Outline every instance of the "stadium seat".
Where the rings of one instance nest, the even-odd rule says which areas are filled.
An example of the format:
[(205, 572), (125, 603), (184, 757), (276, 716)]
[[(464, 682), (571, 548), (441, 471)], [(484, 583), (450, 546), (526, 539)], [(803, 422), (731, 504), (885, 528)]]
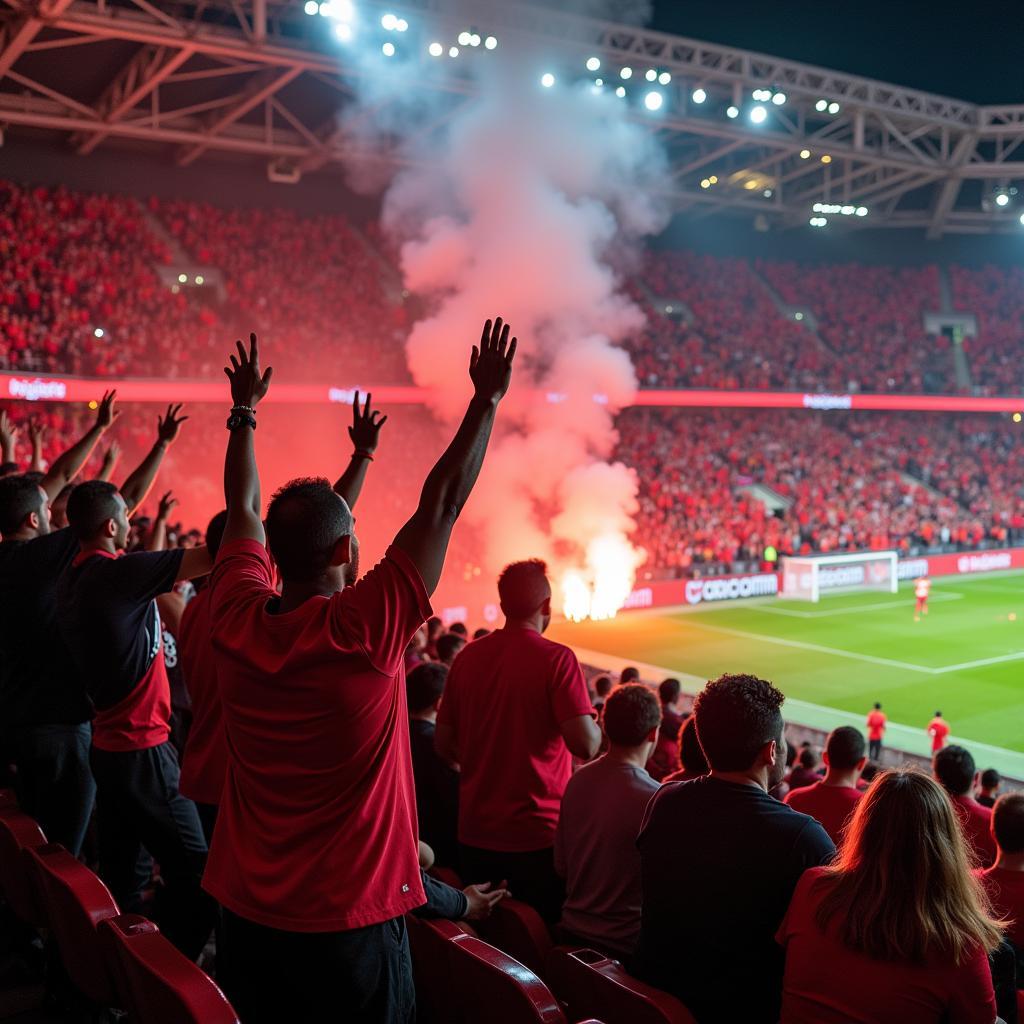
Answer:
[(99, 926), (101, 945), (111, 965), (120, 1004), (126, 1009), (133, 1024), (238, 1024), (238, 1016), (218, 986), (197, 966), (176, 949), (160, 932), (155, 924), (137, 915), (125, 914), (106, 919)]
[(461, 891), (466, 886), (457, 873), (452, 868), (433, 866), (428, 873), (439, 881)]
[(493, 908), (491, 916), (478, 924), (477, 929), (484, 940), (515, 959), (539, 976), (544, 977), (546, 958), (553, 945), (553, 941), (545, 923), (534, 908), (516, 899), (505, 899)]
[(406, 919), (408, 928), (417, 1000), (417, 1018), (420, 1024), (440, 1024), (451, 1019), (458, 1011), (455, 1001), (456, 985), (452, 972), (448, 943), (460, 937), (474, 934), (466, 924), (444, 920), (429, 920), (407, 915)]
[(68, 976), (76, 988), (91, 1001), (100, 1006), (114, 1006), (117, 999), (110, 972), (96, 933), (97, 926), (102, 920), (118, 915), (119, 909), (107, 887), (97, 876), (59, 844), (48, 844), (25, 852), (28, 871), (34, 875), (40, 897), (45, 903), (46, 919)]
[(46, 844), (46, 838), (36, 821), (13, 806), (0, 806), (0, 890), (17, 916), (29, 924), (40, 924), (40, 909), (35, 898), (34, 880), (27, 874), (23, 851), (30, 848), (40, 847)]
[(557, 996), (565, 1004), (572, 1019), (600, 1013), (606, 1024), (696, 1024), (695, 1019), (678, 999), (631, 977), (619, 962), (593, 950), (559, 946), (548, 953), (546, 977)]

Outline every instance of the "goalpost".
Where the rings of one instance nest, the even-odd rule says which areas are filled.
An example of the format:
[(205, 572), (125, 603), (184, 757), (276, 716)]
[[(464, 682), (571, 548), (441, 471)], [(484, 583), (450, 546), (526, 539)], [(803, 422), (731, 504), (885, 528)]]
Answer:
[(895, 550), (850, 554), (825, 555), (810, 557), (785, 556), (782, 560), (782, 586), (780, 592), (781, 598), (818, 602), (823, 594), (843, 593), (864, 590), (875, 590), (898, 593), (898, 558)]

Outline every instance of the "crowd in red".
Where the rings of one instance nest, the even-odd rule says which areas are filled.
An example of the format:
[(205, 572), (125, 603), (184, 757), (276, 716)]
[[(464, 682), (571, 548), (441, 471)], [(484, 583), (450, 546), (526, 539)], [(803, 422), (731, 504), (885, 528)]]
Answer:
[(982, 268), (950, 267), (950, 281), (954, 308), (977, 316), (978, 337), (964, 339), (974, 383), (990, 394), (1017, 394), (1021, 389), (1019, 352), (1024, 320), (1024, 274), (1019, 267), (1003, 267), (988, 265)]

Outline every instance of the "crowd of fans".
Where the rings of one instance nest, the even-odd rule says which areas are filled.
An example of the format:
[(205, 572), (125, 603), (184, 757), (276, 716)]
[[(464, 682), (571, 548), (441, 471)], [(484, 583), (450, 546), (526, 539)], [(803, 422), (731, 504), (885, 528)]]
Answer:
[(954, 308), (977, 316), (978, 335), (964, 339), (964, 348), (968, 355), (973, 382), (990, 394), (1020, 394), (1021, 386), (1017, 365), (1024, 315), (1024, 278), (1019, 267), (1004, 267), (989, 265), (982, 268), (950, 267), (950, 282)]

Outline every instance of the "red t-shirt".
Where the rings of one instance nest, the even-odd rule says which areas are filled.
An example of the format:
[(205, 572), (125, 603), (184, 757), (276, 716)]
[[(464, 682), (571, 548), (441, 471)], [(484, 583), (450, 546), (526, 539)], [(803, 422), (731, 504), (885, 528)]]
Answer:
[(946, 738), (950, 732), (950, 728), (943, 718), (935, 718), (930, 723), (928, 727), (928, 733), (932, 738), (932, 753), (936, 752), (942, 749), (945, 743)]
[(558, 727), (567, 720), (594, 713), (579, 662), (570, 648), (548, 640), (533, 630), (503, 627), (467, 646), (460, 653), (450, 670), (438, 716), (438, 726), (452, 729), (461, 770), (458, 837), (464, 844), (496, 851), (523, 852), (553, 847), (562, 795), (571, 776), (572, 758)]
[(844, 945), (838, 935), (839, 921), (834, 917), (823, 932), (814, 918), (822, 893), (814, 884), (827, 869), (811, 868), (802, 875), (776, 938), (786, 951), (780, 1024), (936, 1024), (992, 1024), (996, 1017), (996, 1005), (987, 955), (981, 947), (961, 965), (937, 959), (922, 965), (875, 959)]
[(417, 825), (403, 663), (407, 644), (432, 610), (417, 568), (403, 551), (391, 546), (384, 559), (355, 584), (329, 597), (314, 597), (285, 614), (271, 614), (278, 601), (268, 552), (254, 540), (223, 543), (214, 566), (210, 612), (217, 673), (229, 756), (227, 773), (203, 885), (219, 902), (240, 917), (292, 933), (352, 930), (391, 919), (425, 903), (418, 862)]
[(783, 802), (800, 812), (809, 815), (818, 821), (838, 847), (841, 841), (845, 827), (858, 801), (862, 795), (861, 791), (852, 787), (830, 786), (821, 781), (809, 786), (796, 789), (787, 794)]
[(990, 867), (976, 872), (991, 900), (997, 917), (1010, 919), (1011, 923), (1007, 930), (1007, 934), (1011, 942), (1019, 949), (1024, 949), (1024, 871), (1011, 870), (1003, 868)]
[(997, 856), (997, 851), (991, 832), (991, 821), (992, 811), (968, 796), (952, 796), (951, 799), (960, 819), (965, 838), (976, 855), (978, 864), (984, 868), (993, 864)]
[(868, 740), (878, 741), (882, 740), (884, 735), (887, 719), (884, 713), (878, 710), (874, 710), (867, 715)]
[(219, 803), (227, 768), (227, 753), (211, 632), (210, 613), (211, 587), (206, 587), (187, 605), (182, 616), (178, 639), (178, 650), (186, 687), (191, 701), (192, 721), (183, 755), (179, 788), (183, 794), (194, 801), (215, 805)]

